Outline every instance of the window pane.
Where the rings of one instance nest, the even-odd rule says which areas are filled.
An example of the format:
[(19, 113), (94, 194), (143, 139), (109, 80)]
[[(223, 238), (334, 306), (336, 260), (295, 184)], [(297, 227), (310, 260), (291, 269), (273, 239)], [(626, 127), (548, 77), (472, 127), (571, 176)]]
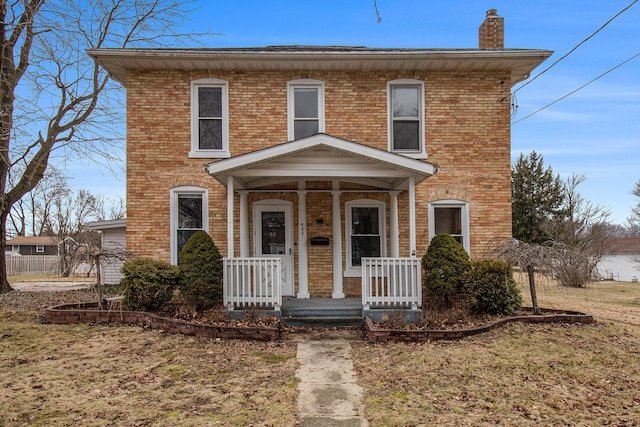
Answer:
[(198, 90), (199, 117), (209, 117), (222, 118), (222, 88), (218, 87), (199, 87)]
[(361, 257), (381, 257), (381, 242), (379, 236), (352, 236), (351, 241), (351, 266), (361, 266)]
[(352, 210), (352, 235), (374, 235), (378, 236), (380, 233), (378, 215), (379, 211), (377, 207), (354, 207)]
[(182, 251), (182, 250), (189, 239), (192, 236), (199, 230), (177, 230), (178, 260)]
[(202, 227), (203, 212), (202, 207), (202, 196), (198, 194), (191, 195), (187, 194), (178, 195), (178, 229), (201, 229)]
[(262, 212), (262, 254), (285, 254), (285, 213), (281, 211), (277, 212)]
[(318, 118), (318, 88), (294, 88), (294, 118)]
[(406, 150), (419, 151), (419, 121), (393, 121), (393, 150)]
[(393, 118), (419, 118), (419, 101), (418, 103), (419, 86), (395, 86), (392, 90)]
[(199, 149), (215, 149), (219, 150), (222, 149), (222, 120), (212, 119), (199, 119)]
[(319, 129), (319, 124), (317, 120), (295, 120), (294, 123), (294, 139), (298, 139), (313, 135), (318, 133)]
[(456, 235), (460, 236), (462, 234), (461, 221), (461, 208), (455, 207), (441, 207), (434, 209), (435, 231), (436, 234), (444, 233), (452, 235)]

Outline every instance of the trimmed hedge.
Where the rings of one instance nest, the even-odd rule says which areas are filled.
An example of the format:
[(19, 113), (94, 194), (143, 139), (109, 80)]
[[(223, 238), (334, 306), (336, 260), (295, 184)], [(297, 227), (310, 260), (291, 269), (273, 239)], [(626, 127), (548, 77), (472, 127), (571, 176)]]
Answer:
[(452, 304), (453, 297), (460, 295), (464, 291), (465, 275), (471, 268), (471, 262), (468, 255), (462, 246), (451, 236), (447, 234), (437, 234), (431, 241), (426, 253), (422, 259), (422, 266), (425, 272), (424, 286), (425, 290), (425, 295), (441, 298), (444, 305), (448, 307)]
[(198, 310), (206, 309), (215, 306), (222, 294), (222, 256), (210, 236), (205, 231), (197, 231), (186, 243), (180, 255), (179, 264), (181, 275), (180, 290), (181, 296)]
[(180, 273), (178, 268), (167, 263), (147, 258), (141, 258), (126, 262), (122, 268), (122, 272), (124, 276), (121, 282), (124, 288), (125, 304), (129, 309), (139, 311), (153, 311), (158, 309), (171, 300), (173, 290), (180, 280)]
[(522, 305), (522, 296), (513, 277), (512, 264), (506, 261), (484, 260), (474, 263), (465, 280), (465, 292), (471, 299), (470, 310), (479, 314), (495, 314), (510, 315), (521, 309)]

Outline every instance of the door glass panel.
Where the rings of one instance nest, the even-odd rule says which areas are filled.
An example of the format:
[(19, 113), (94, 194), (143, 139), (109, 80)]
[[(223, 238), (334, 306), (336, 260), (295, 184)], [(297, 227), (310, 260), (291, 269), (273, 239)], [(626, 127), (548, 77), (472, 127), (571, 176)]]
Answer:
[(273, 212), (262, 212), (261, 223), (262, 221), (262, 255), (277, 254), (286, 254), (285, 227), (285, 212), (279, 211)]

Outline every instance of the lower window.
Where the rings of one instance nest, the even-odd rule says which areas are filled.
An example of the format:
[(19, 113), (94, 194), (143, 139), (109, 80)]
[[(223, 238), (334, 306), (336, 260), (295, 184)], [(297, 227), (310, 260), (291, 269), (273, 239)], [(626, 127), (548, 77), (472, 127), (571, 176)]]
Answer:
[(385, 226), (384, 222), (385, 214), (385, 208), (384, 203), (372, 200), (358, 200), (346, 204), (347, 247), (347, 269), (360, 269), (362, 264), (361, 257), (379, 257), (384, 256), (385, 251), (384, 242), (386, 241), (385, 236)]
[(190, 237), (198, 231), (202, 230), (206, 231), (208, 202), (206, 189), (199, 187), (178, 187), (171, 190), (171, 196), (171, 260), (172, 264), (177, 264), (182, 250)]
[(449, 200), (431, 203), (429, 206), (429, 240), (437, 234), (445, 233), (450, 235), (459, 243), (463, 246), (468, 254), (470, 250), (469, 236), (468, 204), (460, 201)]

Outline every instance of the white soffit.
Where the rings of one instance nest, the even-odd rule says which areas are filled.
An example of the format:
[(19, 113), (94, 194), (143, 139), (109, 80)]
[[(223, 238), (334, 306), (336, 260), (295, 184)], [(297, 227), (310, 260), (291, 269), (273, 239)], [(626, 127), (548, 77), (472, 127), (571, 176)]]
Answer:
[(268, 183), (289, 182), (300, 180), (324, 180), (339, 179), (356, 182), (361, 182), (387, 189), (393, 189), (405, 186), (408, 178), (414, 178), (417, 184), (434, 174), (436, 169), (433, 164), (331, 136), (326, 134), (318, 134), (309, 137), (211, 163), (205, 167), (206, 171), (225, 186), (230, 175), (245, 188), (254, 188)]

